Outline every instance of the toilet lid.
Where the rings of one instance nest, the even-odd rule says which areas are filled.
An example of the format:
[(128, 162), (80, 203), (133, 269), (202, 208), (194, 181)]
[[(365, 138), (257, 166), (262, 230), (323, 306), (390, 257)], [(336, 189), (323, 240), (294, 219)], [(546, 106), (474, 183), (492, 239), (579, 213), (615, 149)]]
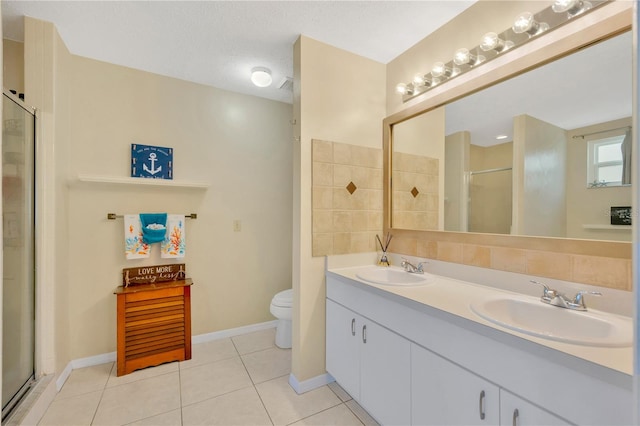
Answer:
[(283, 307), (292, 307), (293, 295), (292, 289), (289, 289), (278, 293), (273, 297), (272, 304), (276, 306)]

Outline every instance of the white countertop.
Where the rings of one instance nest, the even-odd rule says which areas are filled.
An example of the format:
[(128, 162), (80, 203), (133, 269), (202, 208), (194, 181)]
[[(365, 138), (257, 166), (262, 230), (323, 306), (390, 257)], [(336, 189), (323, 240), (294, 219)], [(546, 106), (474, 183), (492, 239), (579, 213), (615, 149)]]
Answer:
[[(480, 300), (501, 295), (506, 295), (511, 297), (537, 299), (535, 297), (486, 286), (433, 274), (424, 273), (429, 279), (429, 284), (418, 286), (398, 286), (374, 284), (360, 279), (355, 275), (364, 268), (375, 268), (374, 264), (362, 266), (328, 269), (327, 273), (350, 279), (365, 285), (457, 316), (527, 340), (600, 365), (629, 375), (633, 375), (633, 346), (623, 347), (605, 347), (580, 345), (545, 339), (500, 326), (482, 318), (471, 310), (471, 304)], [(617, 317), (627, 321), (632, 319), (613, 314), (600, 312), (590, 309), (595, 314)], [(633, 326), (629, 331), (633, 335)], [(630, 336), (632, 343), (634, 336)]]

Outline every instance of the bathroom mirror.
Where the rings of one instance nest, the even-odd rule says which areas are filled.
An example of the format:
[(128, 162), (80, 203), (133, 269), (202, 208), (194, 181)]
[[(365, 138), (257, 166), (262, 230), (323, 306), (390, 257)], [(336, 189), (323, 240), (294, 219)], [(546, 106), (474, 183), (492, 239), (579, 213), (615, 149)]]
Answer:
[[(594, 155), (600, 145), (613, 149), (616, 162), (622, 157), (620, 146), (631, 127), (632, 103), (632, 34), (627, 31), (447, 104), (391, 125), (391, 159), (390, 224), (393, 229), (450, 231), (601, 240), (631, 241), (631, 226), (610, 225), (611, 206), (631, 206), (632, 189), (630, 184), (610, 178), (607, 185), (592, 176), (598, 165)], [(622, 168), (616, 163), (614, 173)]]

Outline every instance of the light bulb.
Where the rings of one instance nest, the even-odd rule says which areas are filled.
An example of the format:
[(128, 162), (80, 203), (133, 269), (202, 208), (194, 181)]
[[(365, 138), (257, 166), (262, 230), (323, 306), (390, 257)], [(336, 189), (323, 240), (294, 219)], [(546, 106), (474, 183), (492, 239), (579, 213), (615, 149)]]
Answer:
[(465, 48), (461, 48), (455, 51), (453, 62), (457, 65), (461, 65), (468, 64), (471, 66), (477, 65), (484, 60), (484, 57), (471, 54), (469, 50)]
[(267, 87), (271, 85), (272, 81), (271, 72), (268, 68), (260, 67), (254, 67), (251, 72), (251, 80), (253, 84), (259, 87)]
[(423, 75), (421, 74), (416, 74), (413, 79), (413, 83), (418, 86), (421, 86), (425, 85), (425, 79)]
[(445, 65), (443, 62), (436, 62), (433, 66), (431, 71), (431, 75), (436, 78), (443, 77), (448, 77), (452, 76), (453, 72), (453, 70)]
[(524, 12), (517, 16), (512, 27), (513, 33), (519, 34), (526, 33), (533, 36), (545, 31), (549, 28), (547, 24), (537, 22), (531, 12)]
[(484, 51), (497, 50), (495, 51), (501, 52), (504, 48), (505, 44), (504, 40), (500, 39), (495, 32), (487, 32), (483, 37), (480, 46), (480, 48)]
[(408, 88), (406, 84), (404, 83), (400, 83), (396, 85), (396, 93), (404, 95), (405, 94), (407, 94), (408, 90)]
[(593, 6), (589, 2), (581, 0), (555, 0), (552, 6), (552, 10), (557, 13), (562, 13), (567, 12), (571, 18), (572, 17), (581, 13), (591, 8)]

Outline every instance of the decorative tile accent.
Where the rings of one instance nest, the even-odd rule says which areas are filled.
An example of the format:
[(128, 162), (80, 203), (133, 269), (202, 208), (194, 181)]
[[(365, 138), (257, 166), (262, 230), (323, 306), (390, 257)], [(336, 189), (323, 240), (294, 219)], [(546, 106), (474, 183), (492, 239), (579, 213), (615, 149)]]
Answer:
[(382, 234), (383, 220), (383, 190), (382, 149), (377, 149), (326, 141), (312, 140), (312, 256), (376, 251), (375, 234)]
[(410, 191), (414, 198), (416, 198), (418, 196), (419, 192), (417, 188), (416, 187), (412, 187), (414, 188)]
[(395, 152), (394, 156), (392, 173), (393, 179), (392, 207), (393, 213), (393, 228), (427, 230), (437, 230), (439, 225), (439, 200), (441, 196), (439, 184), (439, 160), (435, 158), (399, 152)]

